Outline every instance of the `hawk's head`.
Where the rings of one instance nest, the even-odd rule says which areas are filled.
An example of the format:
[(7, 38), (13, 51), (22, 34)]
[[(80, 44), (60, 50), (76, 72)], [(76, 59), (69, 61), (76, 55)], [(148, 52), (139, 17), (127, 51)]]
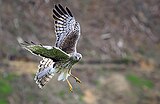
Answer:
[(71, 58), (75, 63), (82, 59), (82, 55), (79, 53), (72, 53), (71, 56)]

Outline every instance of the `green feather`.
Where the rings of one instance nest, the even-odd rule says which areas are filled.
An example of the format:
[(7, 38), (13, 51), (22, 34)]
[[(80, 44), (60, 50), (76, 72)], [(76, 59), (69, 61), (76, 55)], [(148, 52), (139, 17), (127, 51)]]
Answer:
[(47, 48), (45, 47), (47, 46), (37, 45), (33, 45), (21, 44), (23, 48), (27, 49), (29, 51), (34, 54), (39, 55), (43, 57), (44, 57), (52, 59), (59, 61), (64, 61), (68, 59), (69, 59), (70, 55), (66, 53), (57, 47)]

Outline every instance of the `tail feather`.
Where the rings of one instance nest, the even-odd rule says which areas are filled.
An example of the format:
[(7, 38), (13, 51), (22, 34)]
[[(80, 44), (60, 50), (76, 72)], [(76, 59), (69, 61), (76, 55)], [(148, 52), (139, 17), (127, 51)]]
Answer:
[(55, 62), (54, 64), (53, 60), (46, 58), (42, 58), (44, 59), (40, 61), (40, 65), (37, 67), (39, 68), (34, 79), (38, 85), (39, 87), (40, 88), (41, 88), (47, 84), (47, 82), (49, 82), (52, 77), (53, 77), (55, 72), (56, 72), (56, 69), (54, 68), (55, 66)]

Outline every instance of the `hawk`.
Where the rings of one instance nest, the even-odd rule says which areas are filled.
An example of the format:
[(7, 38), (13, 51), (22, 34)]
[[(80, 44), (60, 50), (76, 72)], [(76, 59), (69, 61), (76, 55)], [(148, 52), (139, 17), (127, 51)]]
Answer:
[(32, 42), (20, 41), (19, 42), (22, 47), (27, 50), (31, 52), (32, 54), (40, 56), (43, 58), (40, 62), (39, 67), (38, 65), (38, 70), (34, 79), (40, 88), (43, 88), (50, 80), (55, 74), (59, 74), (58, 79), (58, 81), (67, 81), (68, 84), (70, 88), (70, 91), (72, 91), (72, 86), (69, 80), (68, 79), (69, 76), (73, 77), (76, 81), (77, 82), (81, 83), (81, 81), (75, 76), (71, 73), (71, 69), (73, 65), (82, 59), (82, 55), (79, 53), (77, 53), (77, 48), (76, 50), (77, 43), (80, 37), (80, 24), (76, 21), (71, 12), (67, 7), (65, 9), (62, 5), (58, 4), (53, 8), (53, 16), (55, 23), (55, 29), (56, 37), (56, 41), (54, 46), (44, 46), (40, 44), (36, 44)]

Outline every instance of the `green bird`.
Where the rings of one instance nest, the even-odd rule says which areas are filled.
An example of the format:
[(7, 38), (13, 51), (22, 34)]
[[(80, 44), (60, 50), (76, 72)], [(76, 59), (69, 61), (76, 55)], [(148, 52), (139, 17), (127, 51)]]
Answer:
[(55, 25), (56, 41), (54, 46), (44, 46), (40, 44), (38, 44), (38, 45), (32, 42), (31, 43), (23, 41), (19, 41), (20, 45), (25, 49), (31, 52), (32, 54), (37, 55), (43, 58), (40, 62), (39, 67), (38, 65), (38, 70), (34, 79), (40, 88), (43, 88), (46, 84), (46, 83), (50, 81), (50, 80), (55, 74), (59, 74), (58, 79), (58, 81), (67, 81), (68, 84), (70, 88), (70, 91), (74, 91), (72, 90), (72, 86), (69, 80), (68, 79), (69, 76), (73, 77), (76, 81), (77, 82), (81, 83), (81, 82), (76, 76), (72, 75), (71, 70), (72, 66), (76, 63), (82, 59), (82, 56), (79, 52), (78, 54), (76, 49), (77, 43), (80, 37), (80, 24), (76, 21), (71, 12), (67, 7), (65, 8), (63, 8), (59, 3), (57, 6), (56, 4), (53, 10), (53, 17), (55, 21)]

